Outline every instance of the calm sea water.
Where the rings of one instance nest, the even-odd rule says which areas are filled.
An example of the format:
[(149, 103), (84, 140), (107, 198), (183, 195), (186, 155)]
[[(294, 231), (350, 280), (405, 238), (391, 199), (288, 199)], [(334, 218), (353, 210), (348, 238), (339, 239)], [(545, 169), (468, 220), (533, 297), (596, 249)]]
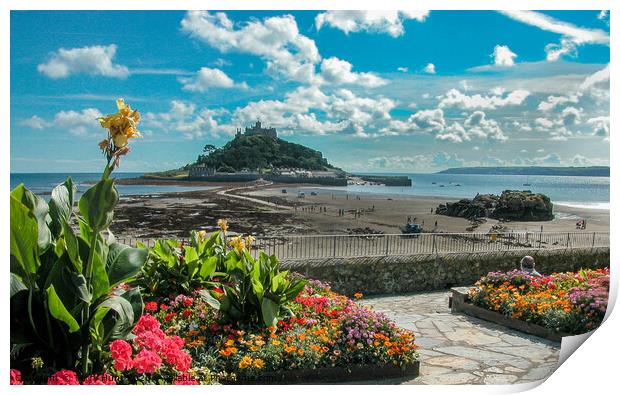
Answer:
[[(69, 175), (78, 188), (78, 197), (90, 187), (89, 182), (100, 180), (101, 173), (11, 173), (10, 178), (11, 190), (22, 183), (29, 189), (38, 194), (47, 197), (53, 188), (57, 185), (65, 181)], [(116, 185), (120, 195), (137, 195), (154, 194), (170, 192), (179, 192), (195, 190), (210, 189), (215, 187), (193, 186), (155, 185)], [(115, 172), (114, 177), (119, 179), (140, 177), (144, 173)]]
[[(394, 187), (359, 185), (352, 185), (345, 187), (333, 188), (348, 191), (353, 193), (357, 192), (387, 194), (397, 194), (454, 198), (473, 197), (478, 193), (491, 193), (498, 194), (507, 189), (524, 190), (530, 190), (537, 193), (543, 193), (550, 197), (554, 203), (578, 207), (609, 209), (610, 205), (610, 177), (535, 176), (507, 175), (467, 175), (394, 173), (390, 175), (405, 175), (412, 179), (412, 187)], [(530, 186), (524, 186), (527, 182)]]

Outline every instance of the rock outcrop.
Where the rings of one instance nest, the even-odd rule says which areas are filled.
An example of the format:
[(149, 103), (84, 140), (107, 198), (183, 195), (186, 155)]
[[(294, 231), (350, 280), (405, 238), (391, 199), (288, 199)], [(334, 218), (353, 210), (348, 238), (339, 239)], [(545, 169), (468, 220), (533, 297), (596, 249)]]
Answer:
[(550, 200), (546, 195), (529, 191), (517, 191), (505, 190), (500, 196), (492, 194), (478, 194), (472, 199), (462, 199), (456, 202), (441, 204), (436, 209), (436, 214), (466, 218), (473, 220), (480, 218), (490, 218), (507, 221), (545, 221), (553, 219), (553, 205)]

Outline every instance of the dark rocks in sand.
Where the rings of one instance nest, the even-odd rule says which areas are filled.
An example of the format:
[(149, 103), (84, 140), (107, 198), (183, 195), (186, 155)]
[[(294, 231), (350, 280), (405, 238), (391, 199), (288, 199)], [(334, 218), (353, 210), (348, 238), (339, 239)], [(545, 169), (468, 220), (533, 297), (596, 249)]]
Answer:
[(495, 219), (507, 221), (547, 221), (553, 219), (553, 205), (550, 200), (546, 195), (529, 191), (515, 191), (507, 190), (502, 192), (501, 196), (490, 194), (478, 194), (472, 199), (462, 199), (456, 202), (441, 204), (436, 209), (437, 214), (449, 216), (466, 218), (472, 220), (485, 217)]

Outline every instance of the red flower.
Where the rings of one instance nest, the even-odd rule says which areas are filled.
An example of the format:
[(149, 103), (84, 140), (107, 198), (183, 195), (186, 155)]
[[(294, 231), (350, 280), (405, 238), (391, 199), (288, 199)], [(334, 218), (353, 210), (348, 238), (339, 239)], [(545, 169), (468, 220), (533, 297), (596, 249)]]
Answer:
[(173, 382), (174, 385), (198, 385), (200, 384), (196, 379), (195, 381), (194, 377), (188, 374), (184, 374), (177, 376), (177, 377)]
[(146, 311), (150, 311), (154, 312), (157, 311), (158, 307), (158, 306), (157, 302), (155, 302), (151, 301), (151, 302), (146, 303), (145, 308)]
[(111, 342), (109, 347), (111, 352), (112, 357), (114, 360), (114, 368), (119, 371), (123, 371), (131, 369), (133, 365), (132, 359), (131, 359), (133, 350), (130, 344), (123, 340), (115, 340)]
[(134, 340), (134, 344), (138, 346), (138, 349), (145, 349), (156, 352), (162, 351), (164, 347), (163, 340), (165, 337), (165, 335), (160, 329), (158, 333), (151, 331), (143, 332), (138, 335)]
[(191, 366), (192, 360), (191, 356), (185, 352), (179, 349), (175, 348), (170, 348), (165, 350), (165, 354), (166, 362), (171, 365), (174, 365), (177, 370), (182, 372), (186, 372)]
[(168, 306), (164, 304), (160, 304), (159, 308), (163, 311), (167, 311), (169, 307)]
[(19, 370), (15, 369), (10, 369), (10, 385), (22, 385), (24, 384), (21, 377), (21, 373)]
[(187, 297), (183, 300), (183, 304), (186, 306), (191, 306), (193, 303), (193, 298), (189, 297)]
[(47, 385), (78, 385), (80, 384), (77, 376), (75, 372), (68, 370), (61, 370), (52, 375), (48, 380)]
[(167, 314), (166, 314), (164, 318), (165, 321), (167, 322), (171, 320), (173, 318), (177, 316), (177, 313), (172, 312)]
[(183, 317), (189, 317), (193, 314), (191, 310), (187, 309), (182, 312)]
[(213, 288), (212, 291), (219, 294), (223, 294), (224, 292), (221, 288), (217, 287), (215, 288)]
[(83, 383), (85, 385), (116, 385), (116, 383), (114, 379), (110, 374), (106, 373), (101, 375), (94, 374), (86, 378)]
[(142, 350), (135, 357), (133, 362), (135, 370), (140, 374), (145, 373), (151, 374), (158, 370), (161, 365), (161, 358), (155, 353), (151, 351), (147, 350)]
[(137, 335), (145, 331), (151, 331), (155, 329), (160, 329), (160, 324), (156, 318), (149, 314), (146, 314), (141, 316), (138, 322), (134, 328), (132, 332)]

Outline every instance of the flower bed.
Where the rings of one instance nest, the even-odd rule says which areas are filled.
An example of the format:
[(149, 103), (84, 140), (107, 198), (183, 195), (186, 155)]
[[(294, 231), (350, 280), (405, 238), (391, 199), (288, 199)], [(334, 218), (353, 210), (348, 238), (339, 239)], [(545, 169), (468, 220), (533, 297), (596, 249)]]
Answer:
[[(261, 382), (279, 379), (290, 380), (296, 377), (302, 381), (307, 377), (299, 377), (298, 372), (323, 368), (343, 368), (370, 366), (381, 376), (381, 367), (386, 368), (386, 374), (394, 375), (394, 366), (404, 373), (412, 373), (411, 366), (417, 366), (418, 357), (413, 333), (396, 327), (387, 317), (357, 304), (347, 297), (335, 293), (323, 284), (311, 280), (288, 307), (294, 315), (278, 321), (277, 327), (260, 328), (253, 325), (236, 326), (218, 323), (218, 313), (198, 293), (191, 297), (180, 295), (172, 299), (147, 302), (147, 310), (161, 322), (161, 329), (170, 336), (182, 335), (186, 347), (196, 366), (207, 366), (212, 371), (219, 374), (223, 382)], [(286, 375), (285, 371), (293, 371), (298, 373)]]
[(523, 321), (543, 327), (556, 332), (571, 335), (583, 333), (594, 329), (600, 325), (606, 312), (609, 289), (609, 268), (594, 270), (582, 270), (578, 272), (557, 273), (539, 277), (532, 277), (528, 273), (516, 270), (507, 273), (493, 272), (481, 278), (469, 292), (468, 301), (474, 305), (499, 313), (509, 318)]

